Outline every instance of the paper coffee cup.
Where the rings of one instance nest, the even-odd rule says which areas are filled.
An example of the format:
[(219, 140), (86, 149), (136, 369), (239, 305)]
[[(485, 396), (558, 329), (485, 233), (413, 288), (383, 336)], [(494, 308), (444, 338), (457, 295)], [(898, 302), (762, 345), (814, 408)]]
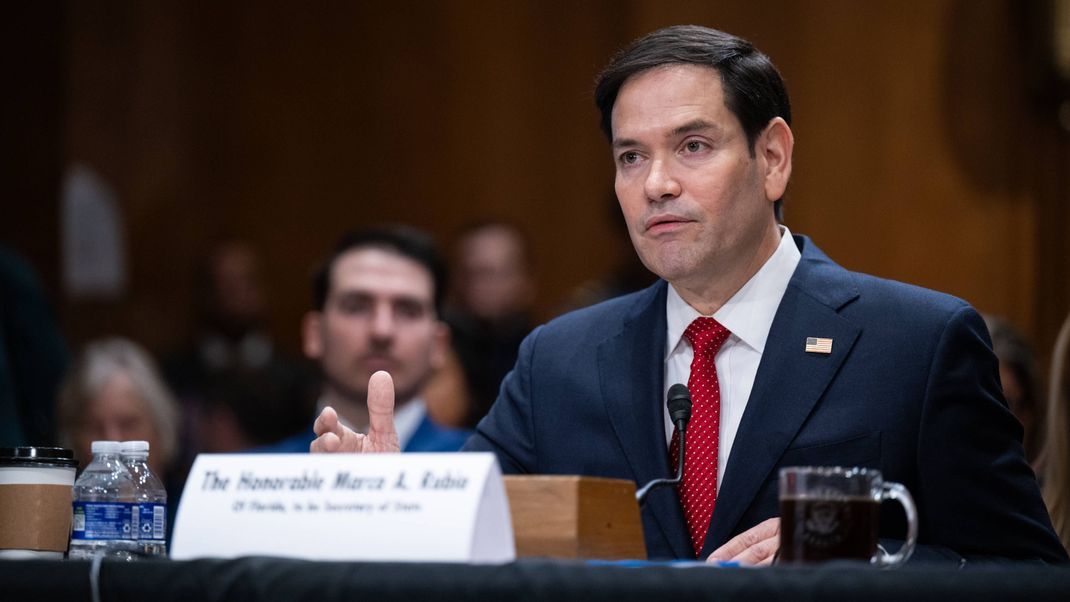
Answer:
[(70, 534), (72, 491), (77, 464), (70, 449), (46, 447), (0, 447), (0, 558), (61, 558), (67, 549)]

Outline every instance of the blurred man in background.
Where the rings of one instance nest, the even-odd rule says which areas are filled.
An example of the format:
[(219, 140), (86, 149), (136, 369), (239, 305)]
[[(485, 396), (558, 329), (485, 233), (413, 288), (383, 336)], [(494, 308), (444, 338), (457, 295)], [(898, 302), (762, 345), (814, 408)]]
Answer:
[(454, 273), (456, 277), (455, 304), (446, 314), (445, 320), (450, 326), (454, 350), (462, 368), (469, 401), (460, 422), (471, 429), (485, 415), (497, 397), (502, 380), (515, 364), (520, 343), (532, 328), (531, 307), (536, 293), (528, 241), (517, 226), (504, 222), (492, 221), (475, 224), (464, 229), (458, 242)]
[[(469, 433), (440, 426), (428, 418), (425, 402), (418, 396), (435, 369), (442, 367), (449, 343), (449, 329), (440, 319), (445, 283), (445, 266), (428, 236), (406, 228), (383, 228), (345, 234), (313, 278), (313, 310), (307, 313), (301, 325), (305, 355), (319, 363), (324, 380), (317, 413), (327, 412), (352, 429), (366, 431), (370, 422), (367, 400), (371, 375), (386, 370), (393, 376), (396, 393), (395, 419), (397, 427), (397, 446), (403, 451), (455, 451), (462, 446)], [(268, 452), (307, 452), (315, 436), (311, 428), (277, 444), (258, 450)]]
[(197, 276), (197, 321), (184, 346), (163, 361), (166, 378), (183, 406), (183, 464), (188, 465), (199, 452), (232, 452), (277, 441), (302, 429), (313, 406), (314, 384), (310, 371), (297, 360), (279, 352), (267, 328), (267, 294), (262, 280), (259, 257), (253, 246), (242, 240), (225, 239), (210, 247)]

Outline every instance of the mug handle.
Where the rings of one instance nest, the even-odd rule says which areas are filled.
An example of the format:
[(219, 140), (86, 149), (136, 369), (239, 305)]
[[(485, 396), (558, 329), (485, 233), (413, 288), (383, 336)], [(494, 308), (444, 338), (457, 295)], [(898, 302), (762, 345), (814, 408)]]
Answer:
[(907, 538), (902, 546), (895, 554), (890, 554), (879, 547), (874, 563), (881, 568), (892, 568), (897, 567), (906, 562), (911, 556), (915, 548), (918, 528), (917, 510), (912, 497), (906, 487), (901, 484), (893, 482), (883, 482), (881, 489), (881, 501), (888, 500), (895, 500), (901, 504), (905, 512), (908, 528)]

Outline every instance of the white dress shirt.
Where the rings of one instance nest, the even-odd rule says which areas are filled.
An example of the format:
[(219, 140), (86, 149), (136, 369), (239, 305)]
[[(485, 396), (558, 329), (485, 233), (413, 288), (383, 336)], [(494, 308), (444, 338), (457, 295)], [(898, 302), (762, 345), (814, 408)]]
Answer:
[[(732, 333), (714, 358), (720, 387), (720, 407), (718, 473), (718, 489), (721, 484), (733, 443), (749, 398), (771, 325), (791, 277), (801, 257), (788, 228), (781, 226), (781, 241), (774, 253), (751, 279), (712, 316)], [(671, 384), (688, 382), (693, 354), (692, 346), (683, 334), (690, 323), (702, 314), (686, 303), (670, 284), (667, 293), (666, 311), (667, 323), (667, 344), (665, 364), (664, 400)], [(674, 427), (665, 408), (665, 433), (667, 443), (671, 444)]]

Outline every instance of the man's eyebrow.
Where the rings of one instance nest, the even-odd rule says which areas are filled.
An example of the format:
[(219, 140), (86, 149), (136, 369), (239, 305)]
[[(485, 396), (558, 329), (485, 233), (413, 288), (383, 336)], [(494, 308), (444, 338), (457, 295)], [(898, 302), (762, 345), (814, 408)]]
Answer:
[(415, 295), (399, 295), (391, 298), (390, 301), (394, 304), (408, 304), (422, 306), (420, 307), (430, 306), (432, 302)]
[(705, 130), (719, 130), (720, 128), (714, 123), (701, 119), (697, 119), (684, 124), (672, 130), (670, 137), (675, 137), (684, 134)]
[[(701, 119), (697, 119), (681, 125), (675, 128), (666, 135), (666, 138), (673, 138), (690, 133), (707, 130), (720, 131), (720, 127), (712, 122)], [(612, 146), (615, 149), (640, 145), (638, 140), (627, 138), (613, 139)]]
[(334, 291), (335, 296), (343, 296), (347, 297), (362, 296), (368, 297), (372, 296), (370, 292), (366, 290), (358, 288), (341, 288)]

